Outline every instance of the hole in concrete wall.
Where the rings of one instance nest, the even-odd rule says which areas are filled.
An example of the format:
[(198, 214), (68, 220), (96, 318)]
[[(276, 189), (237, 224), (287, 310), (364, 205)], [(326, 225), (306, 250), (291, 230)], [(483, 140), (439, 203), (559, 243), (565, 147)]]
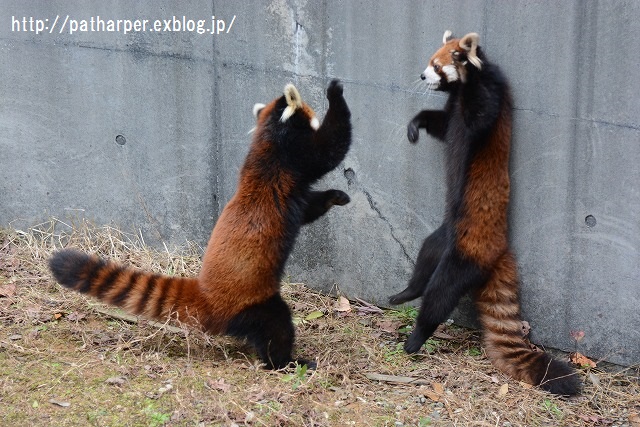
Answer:
[(595, 226), (597, 222), (595, 216), (591, 215), (587, 215), (585, 218), (585, 222), (587, 226), (591, 228)]
[(126, 144), (126, 138), (122, 135), (117, 135), (115, 139), (115, 141), (118, 145), (122, 145), (121, 146)]
[(350, 185), (355, 181), (355, 172), (352, 168), (348, 168), (344, 170), (344, 175), (347, 180), (347, 184)]

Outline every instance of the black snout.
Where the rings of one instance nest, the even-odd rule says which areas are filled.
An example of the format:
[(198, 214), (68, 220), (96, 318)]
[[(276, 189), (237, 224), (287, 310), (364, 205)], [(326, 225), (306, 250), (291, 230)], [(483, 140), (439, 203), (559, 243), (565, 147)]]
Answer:
[(423, 80), (427, 79), (426, 78), (425, 74), (423, 73), (421, 73), (420, 78)]

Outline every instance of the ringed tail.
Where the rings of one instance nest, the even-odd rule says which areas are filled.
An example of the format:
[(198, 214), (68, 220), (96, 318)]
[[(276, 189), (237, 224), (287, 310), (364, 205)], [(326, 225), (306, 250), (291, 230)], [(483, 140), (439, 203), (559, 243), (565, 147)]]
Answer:
[(203, 300), (196, 278), (174, 277), (144, 272), (101, 259), (94, 255), (89, 255), (73, 249), (64, 249), (53, 254), (49, 261), (49, 267), (58, 282), (68, 288), (94, 297), (101, 301), (120, 307), (131, 313), (153, 319), (161, 320), (171, 316), (190, 324), (199, 323), (198, 314), (198, 304)]
[(516, 379), (537, 386), (551, 393), (561, 395), (574, 395), (580, 392), (581, 382), (577, 373), (568, 363), (554, 359), (547, 353), (534, 349), (523, 339), (518, 296), (518, 283), (516, 262), (511, 252), (506, 252), (499, 259), (490, 279), (485, 286), (477, 292), (475, 299), (480, 322), (483, 328), (483, 343), (488, 357), (494, 366)]

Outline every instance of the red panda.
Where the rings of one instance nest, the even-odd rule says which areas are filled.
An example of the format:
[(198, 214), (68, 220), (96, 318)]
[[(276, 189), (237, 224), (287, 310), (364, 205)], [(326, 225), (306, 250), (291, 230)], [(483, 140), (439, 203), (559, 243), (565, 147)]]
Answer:
[(508, 244), (507, 213), (510, 185), (508, 166), (512, 123), (512, 102), (508, 83), (499, 68), (487, 60), (478, 44), (478, 34), (470, 33), (460, 39), (452, 39), (448, 30), (443, 37), (443, 46), (432, 56), (426, 69), (420, 76), (434, 89), (450, 93), (443, 111), (423, 109), (408, 124), (407, 135), (410, 142), (417, 142), (420, 128), (445, 143), (447, 177), (446, 209), (443, 224), (426, 238), (419, 252), (413, 274), (405, 290), (390, 297), (390, 304), (400, 304), (422, 296), (422, 301), (415, 327), (404, 346), (407, 353), (416, 353), (441, 322), (445, 320), (465, 293), (472, 291), (483, 332), (483, 344), (488, 357), (496, 367), (516, 379), (542, 388), (552, 393), (563, 395), (578, 394), (581, 386), (576, 373), (567, 363), (552, 359), (546, 352), (535, 351), (522, 339), (516, 262)]
[(292, 361), (294, 330), (290, 310), (280, 294), (280, 282), (285, 264), (302, 225), (313, 222), (335, 205), (346, 205), (350, 200), (347, 194), (339, 190), (313, 191), (311, 185), (336, 167), (345, 157), (351, 145), (350, 111), (343, 96), (343, 86), (335, 79), (327, 88), (329, 108), (321, 125), (310, 107), (302, 101), (297, 89), (291, 83), (285, 87), (284, 95), (267, 105), (258, 104), (254, 107), (257, 123), (249, 151), (240, 173), (237, 191), (222, 211), (213, 230), (197, 277), (172, 277), (140, 271), (70, 249), (58, 251), (50, 259), (49, 266), (56, 280), (64, 286), (120, 307), (132, 313), (156, 319), (172, 317), (213, 334), (225, 334), (245, 339), (254, 346), (260, 358), (268, 368), (280, 369)]

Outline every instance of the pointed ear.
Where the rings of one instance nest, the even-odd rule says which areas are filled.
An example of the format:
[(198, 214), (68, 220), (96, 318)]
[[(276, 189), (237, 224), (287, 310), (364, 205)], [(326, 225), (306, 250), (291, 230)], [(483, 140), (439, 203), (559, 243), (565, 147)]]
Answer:
[(452, 36), (452, 32), (450, 30), (446, 30), (444, 33), (443, 38), (443, 44), (445, 44), (450, 40)]
[(477, 69), (481, 69), (482, 63), (480, 59), (477, 55), (477, 49), (478, 45), (479, 37), (477, 33), (469, 33), (459, 40), (459, 47), (467, 52), (467, 58)]
[(287, 106), (283, 112), (281, 117), (281, 121), (284, 122), (294, 114), (296, 110), (302, 107), (302, 101), (299, 92), (293, 84), (290, 83), (285, 86), (284, 93), (285, 98), (287, 103)]
[(257, 118), (260, 112), (264, 107), (265, 109), (265, 104), (260, 103), (256, 103), (253, 108), (253, 116)]

